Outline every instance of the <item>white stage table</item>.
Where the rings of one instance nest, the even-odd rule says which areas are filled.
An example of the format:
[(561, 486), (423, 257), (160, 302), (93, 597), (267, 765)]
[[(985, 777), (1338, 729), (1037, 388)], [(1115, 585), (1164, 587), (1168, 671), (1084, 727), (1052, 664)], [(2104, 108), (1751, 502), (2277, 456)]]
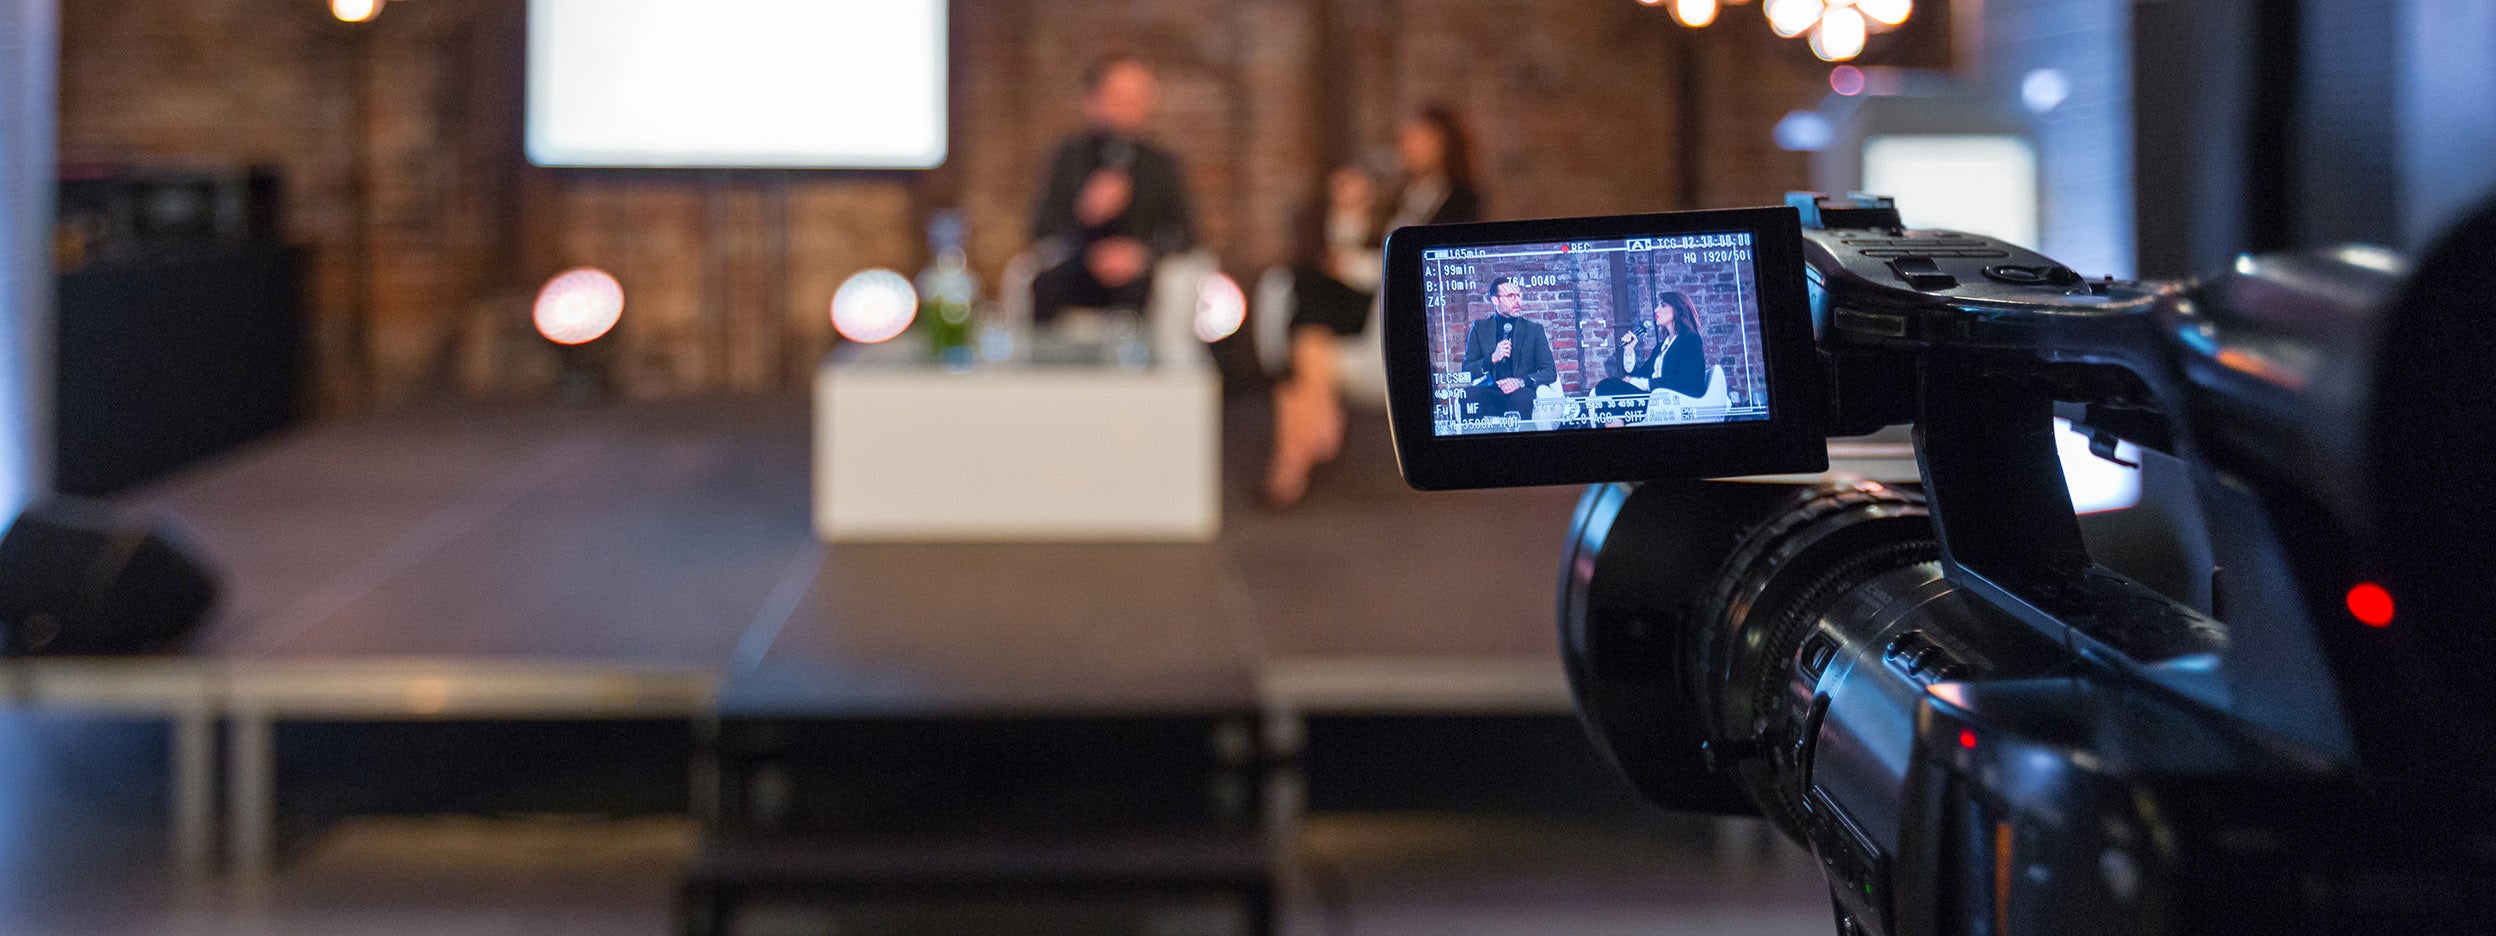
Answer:
[(933, 542), (1210, 541), (1220, 525), (1220, 391), (1218, 375), (1203, 365), (1141, 368), (994, 364), (960, 374), (913, 365), (828, 361), (817, 373), (814, 419), (814, 511), (817, 534), (830, 542)]

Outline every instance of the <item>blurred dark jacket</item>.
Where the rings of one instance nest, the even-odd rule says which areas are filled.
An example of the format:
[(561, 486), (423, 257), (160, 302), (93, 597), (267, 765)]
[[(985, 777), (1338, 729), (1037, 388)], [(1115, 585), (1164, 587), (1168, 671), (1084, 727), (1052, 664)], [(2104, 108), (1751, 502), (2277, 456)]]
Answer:
[[(1124, 235), (1143, 241), (1156, 256), (1186, 251), (1196, 244), (1194, 219), (1182, 172), (1174, 155), (1141, 139), (1093, 131), (1071, 137), (1058, 146), (1050, 162), (1041, 195), (1033, 216), (1035, 242), (1054, 239), (1068, 257), (1095, 241)], [(1127, 210), (1098, 226), (1084, 227), (1075, 218), (1075, 201), (1094, 171), (1105, 168), (1124, 168), (1134, 183)]]

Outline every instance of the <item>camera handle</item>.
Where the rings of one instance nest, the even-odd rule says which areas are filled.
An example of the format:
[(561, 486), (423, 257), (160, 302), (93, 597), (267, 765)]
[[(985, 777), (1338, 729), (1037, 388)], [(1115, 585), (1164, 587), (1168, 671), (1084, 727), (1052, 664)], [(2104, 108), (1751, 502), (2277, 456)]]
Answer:
[[(2246, 441), (2227, 431), (2252, 422), (2234, 407), (2294, 413), (2314, 406), (2232, 388), (2213, 396), (2209, 376), (2181, 367), (2161, 336), (2189, 332), (2231, 334), (2225, 326), (2205, 331), (2211, 310), (2169, 290), (2159, 302), (2111, 317), (2039, 325), (2036, 344), (1933, 342), (1916, 355), (1916, 432), (1921, 466), (1947, 573), (1978, 597), (2102, 668), (2263, 727), (2273, 740), (2316, 761), (2341, 761), (2352, 753), (2349, 728), (2326, 656), (2341, 656), (2316, 644), (2315, 616), (2337, 596), (2304, 586), (2340, 580), (2316, 571), (2345, 564), (2344, 557), (2313, 554), (2347, 549), (2346, 526), (2326, 519), (2330, 509), (2301, 510), (2322, 492), (2276, 464), (2248, 463)], [(2126, 375), (2171, 418), (2161, 446), (2187, 463), (2220, 575), (2214, 594), (2215, 616), (2201, 614), (2090, 559), (2059, 466), (2052, 415), (2056, 401), (2092, 402), (2076, 388), (2106, 383), (2116, 371)], [(2049, 367), (2076, 365), (2097, 377), (2041, 379)], [(2275, 425), (2266, 437), (2294, 436)]]
[[(1946, 569), (1976, 596), (2080, 654), (2210, 704), (2225, 705), (2204, 663), (2225, 644), (2224, 630), (2212, 619), (2090, 561), (2061, 472), (2051, 417), (2056, 400), (2175, 402), (2165, 367), (2166, 351), (2154, 311), (2160, 296), (2085, 282), (2051, 258), (1977, 234), (1905, 229), (1887, 198), (1792, 193), (1788, 202), (1801, 211), (1813, 303), (1836, 392), (1830, 424), (1846, 431), (1911, 420)], [(1913, 374), (1911, 387), (1892, 375)]]
[(1958, 362), (1926, 357), (1918, 363), (1918, 409), (1915, 432), (1921, 470), (1947, 573), (1977, 597), (2108, 669), (2138, 676), (2213, 706), (2227, 704), (2227, 690), (2204, 677), (2208, 656), (2225, 647), (2225, 630), (2216, 622), (2093, 561), (2083, 541), (2059, 461), (2053, 418), (2056, 395), (2047, 389)]
[(2085, 626), (2071, 630), (2137, 662), (2160, 663), (2217, 650), (2224, 639), (2209, 619), (2092, 561), (2084, 545), (2060, 465), (2052, 420), (2055, 396), (2044, 389), (1927, 359), (1919, 364), (1919, 411), (1915, 429), (1923, 477), (1942, 544), (1945, 564), (1993, 604), (2062, 638), (2063, 622), (2124, 621), (2123, 630), (2092, 633)]
[(2005, 611), (2039, 625), (2067, 618), (2066, 590), (2054, 586), (2090, 564), (2055, 454), (2051, 398), (1953, 367), (1918, 363), (1919, 414), (1914, 427), (1921, 471), (1948, 569)]

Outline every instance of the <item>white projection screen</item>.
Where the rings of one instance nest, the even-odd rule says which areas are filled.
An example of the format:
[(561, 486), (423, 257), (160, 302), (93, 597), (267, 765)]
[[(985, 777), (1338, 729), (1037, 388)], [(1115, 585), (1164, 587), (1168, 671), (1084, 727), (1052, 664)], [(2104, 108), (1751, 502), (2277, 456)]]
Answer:
[(532, 164), (554, 167), (931, 168), (943, 163), (947, 148), (947, 12), (945, 0), (529, 0), (525, 151)]
[(1913, 228), (1940, 228), (1992, 236), (2033, 249), (2040, 248), (2040, 195), (2038, 155), (2033, 144), (2021, 135), (1945, 134), (1941, 135), (1878, 135), (1865, 140), (1862, 153), (1863, 191), (1896, 197), (1903, 223)]

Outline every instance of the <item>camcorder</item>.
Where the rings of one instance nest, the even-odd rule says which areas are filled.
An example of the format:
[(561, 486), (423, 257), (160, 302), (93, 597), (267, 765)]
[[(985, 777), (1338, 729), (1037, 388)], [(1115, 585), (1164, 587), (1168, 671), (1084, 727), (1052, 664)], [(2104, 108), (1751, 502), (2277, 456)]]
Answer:
[[(1408, 484), (1424, 489), (1587, 483), (1560, 568), (1558, 615), (1565, 665), (1588, 733), (1645, 800), (1672, 810), (1760, 815), (1817, 857), (1843, 934), (2434, 933), (2496, 930), (2496, 551), (2496, 508), (2485, 490), (2496, 411), (2496, 333), (2481, 318), (2496, 253), (2496, 211), (2482, 210), (2414, 261), (2360, 247), (2239, 258), (2231, 271), (2186, 283), (2093, 280), (2029, 249), (1981, 235), (1905, 228), (1889, 198), (1798, 193), (1774, 208), (1402, 228), (1387, 243), (1384, 340), (1397, 459)], [(2058, 414), (2103, 458), (2137, 451), (2184, 509), (2161, 514), (2189, 558), (2161, 590), (2122, 555), (2093, 556), (2057, 458)], [(1917, 471), (1893, 484), (1827, 472), (1830, 441), (1911, 425)]]

